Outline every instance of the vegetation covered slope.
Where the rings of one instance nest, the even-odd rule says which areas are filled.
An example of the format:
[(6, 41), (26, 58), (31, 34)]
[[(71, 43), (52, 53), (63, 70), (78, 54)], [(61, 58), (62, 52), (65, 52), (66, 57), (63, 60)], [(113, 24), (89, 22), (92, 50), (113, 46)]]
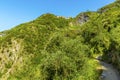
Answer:
[[(0, 53), (1, 57), (0, 58), (1, 69), (0, 74), (0, 78), (3, 80), (54, 80), (52, 79), (59, 80), (68, 80), (72, 79), (77, 80), (78, 78), (82, 79), (86, 79), (86, 78), (90, 80), (91, 78), (95, 80), (98, 76), (99, 75), (93, 76), (98, 73), (97, 72), (96, 68), (90, 64), (91, 63), (95, 64), (95, 62), (89, 61), (88, 62), (89, 52), (89, 46), (83, 44), (83, 39), (79, 33), (82, 32), (76, 28), (78, 27), (72, 29), (72, 27), (70, 27), (70, 22), (74, 20), (70, 19), (66, 19), (63, 17), (59, 17), (52, 14), (45, 14), (34, 20), (30, 22), (19, 25), (16, 27), (12, 29), (7, 31), (1, 32), (2, 37), (1, 35), (0, 46), (1, 44)], [(87, 72), (84, 72), (85, 69)], [(86, 70), (88, 69), (90, 69), (90, 70)], [(90, 66), (92, 67), (87, 67)]]
[(119, 35), (120, 27), (120, 5), (119, 1), (117, 1), (100, 9), (96, 12), (87, 12), (81, 13), (77, 16), (74, 18), (66, 18), (58, 16), (52, 15), (54, 14), (46, 14), (42, 15), (35, 20), (32, 21), (27, 23), (21, 24), (10, 30), (1, 32), (0, 35), (0, 79), (3, 80), (98, 80), (99, 76), (99, 71), (95, 68), (99, 65), (96, 61), (92, 60), (92, 56), (95, 54), (103, 54), (103, 59), (107, 61), (116, 65), (116, 67), (120, 68), (120, 55), (119, 51), (120, 43)]
[[(99, 10), (98, 11), (99, 14), (94, 18), (84, 25), (84, 28), (83, 33), (82, 33), (84, 38), (87, 38), (84, 40), (88, 40), (85, 42), (90, 45), (91, 45), (92, 52), (95, 53), (102, 53), (103, 55), (103, 59), (108, 62), (111, 63), (119, 69), (120, 69), (120, 50), (119, 52), (120, 44), (120, 34), (119, 36), (120, 32), (119, 33), (120, 29), (120, 2), (119, 0), (115, 2), (102, 8)], [(99, 13), (100, 10), (103, 13)]]

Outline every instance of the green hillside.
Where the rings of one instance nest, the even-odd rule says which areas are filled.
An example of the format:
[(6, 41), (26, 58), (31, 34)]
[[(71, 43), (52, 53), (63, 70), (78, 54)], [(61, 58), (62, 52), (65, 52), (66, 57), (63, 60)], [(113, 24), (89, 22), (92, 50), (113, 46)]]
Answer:
[(118, 0), (113, 3), (102, 8), (95, 12), (90, 11), (81, 13), (76, 16), (77, 17), (71, 18), (67, 18), (48, 13), (42, 15), (36, 19), (32, 21), (25, 23), (19, 25), (9, 30), (4, 31), (0, 33), (0, 80), (98, 80), (100, 76), (101, 71), (96, 68), (100, 66), (97, 61), (93, 59), (93, 56), (97, 54), (98, 55), (102, 55), (102, 59), (107, 62), (113, 64), (120, 72), (120, 1)]

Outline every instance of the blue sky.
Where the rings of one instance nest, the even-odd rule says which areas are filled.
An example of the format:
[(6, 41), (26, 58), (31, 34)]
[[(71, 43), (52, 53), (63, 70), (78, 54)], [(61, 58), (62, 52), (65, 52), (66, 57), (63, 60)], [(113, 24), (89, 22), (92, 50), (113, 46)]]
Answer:
[(69, 17), (74, 17), (81, 12), (89, 10), (91, 11), (95, 11), (103, 6), (104, 6), (112, 2), (114, 2), (114, 0), (0, 0), (0, 31), (6, 30), (16, 26), (16, 25), (26, 22), (30, 21), (38, 17), (42, 14), (47, 13), (52, 13), (56, 15), (68, 17), (71, 16)]

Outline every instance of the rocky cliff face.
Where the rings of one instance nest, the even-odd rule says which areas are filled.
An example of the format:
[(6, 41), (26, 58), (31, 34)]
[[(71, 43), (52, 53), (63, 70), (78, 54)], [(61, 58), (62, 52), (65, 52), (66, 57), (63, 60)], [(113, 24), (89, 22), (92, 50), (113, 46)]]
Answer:
[(20, 67), (23, 61), (22, 60), (22, 56), (19, 55), (23, 52), (21, 51), (23, 51), (22, 40), (11, 39), (9, 42), (5, 42), (1, 44), (0, 51), (0, 70), (1, 74), (3, 74), (0, 79), (3, 80), (7, 80), (7, 79), (10, 75), (10, 74), (14, 73), (15, 68), (17, 65), (20, 69)]
[(81, 24), (82, 24), (88, 21), (89, 20), (89, 16), (87, 14), (83, 13), (79, 15), (78, 19), (78, 23)]

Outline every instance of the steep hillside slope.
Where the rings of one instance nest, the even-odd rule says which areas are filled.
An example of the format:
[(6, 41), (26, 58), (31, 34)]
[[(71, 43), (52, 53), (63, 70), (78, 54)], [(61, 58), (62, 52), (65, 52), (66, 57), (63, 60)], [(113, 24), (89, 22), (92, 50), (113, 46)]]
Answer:
[[(120, 3), (119, 1), (115, 1), (117, 2), (111, 4), (104, 7), (97, 11), (99, 12), (100, 11), (104, 11), (101, 13), (99, 13), (98, 17), (94, 18), (87, 23), (85, 24), (84, 31), (83, 31), (85, 39), (87, 40), (86, 43), (90, 44), (93, 48), (93, 54), (94, 52), (98, 53), (102, 53), (103, 55), (103, 59), (108, 62), (113, 63), (113, 65), (119, 68), (120, 68), (120, 59), (119, 61), (120, 54), (119, 52), (120, 48), (119, 50), (120, 41), (119, 37), (120, 37), (119, 33), (120, 31)], [(85, 37), (86, 35), (88, 36), (86, 37)], [(86, 26), (86, 30), (85, 28)]]
[[(45, 14), (34, 20), (30, 22), (19, 25), (16, 27), (12, 29), (7, 31), (1, 32), (0, 43), (0, 70), (0, 79), (3, 80), (51, 80), (55, 79), (57, 80), (61, 80), (68, 79), (66, 80), (72, 79), (76, 79), (80, 78), (85, 79), (89, 79), (91, 78), (95, 80), (98, 76), (98, 74), (96, 69), (94, 68), (98, 65), (97, 64), (97, 62), (91, 62), (92, 64), (90, 64), (88, 60), (89, 54), (89, 46), (86, 45), (82, 43), (83, 40), (79, 33), (80, 33), (80, 30), (76, 28), (70, 27), (70, 23), (74, 20), (72, 18), (68, 19), (66, 19), (63, 17), (56, 16), (52, 14)], [(89, 70), (85, 68), (88, 65), (92, 67), (87, 68), (91, 70)], [(96, 66), (91, 66), (95, 63), (96, 65)], [(85, 70), (89, 71), (87, 72), (83, 71)], [(89, 72), (90, 76), (85, 74), (88, 74)], [(93, 75), (97, 74), (96, 76)]]
[(120, 38), (120, 1), (118, 0), (117, 1), (98, 10), (98, 12), (92, 16), (92, 17), (88, 22), (83, 25), (82, 24), (82, 29), (83, 31), (81, 32), (83, 37), (84, 37), (85, 41), (85, 43), (91, 46), (91, 53), (99, 53), (103, 54), (103, 60), (107, 61), (107, 62), (111, 63), (119, 69), (120, 69), (120, 41), (119, 36)]
[(36, 19), (27, 23), (24, 23), (17, 26), (16, 27), (6, 31), (0, 32), (0, 80), (98, 80), (98, 79), (100, 75), (100, 71), (95, 68), (100, 65), (95, 61), (91, 58), (95, 54), (103, 54), (103, 60), (104, 60), (111, 63), (119, 69), (120, 69), (120, 38), (119, 40), (120, 34), (120, 5), (119, 1), (117, 1), (100, 9), (96, 12), (88, 11), (90, 12), (85, 12), (81, 13), (74, 18), (66, 18), (58, 16), (56, 16), (52, 14), (44, 14), (39, 17)]

